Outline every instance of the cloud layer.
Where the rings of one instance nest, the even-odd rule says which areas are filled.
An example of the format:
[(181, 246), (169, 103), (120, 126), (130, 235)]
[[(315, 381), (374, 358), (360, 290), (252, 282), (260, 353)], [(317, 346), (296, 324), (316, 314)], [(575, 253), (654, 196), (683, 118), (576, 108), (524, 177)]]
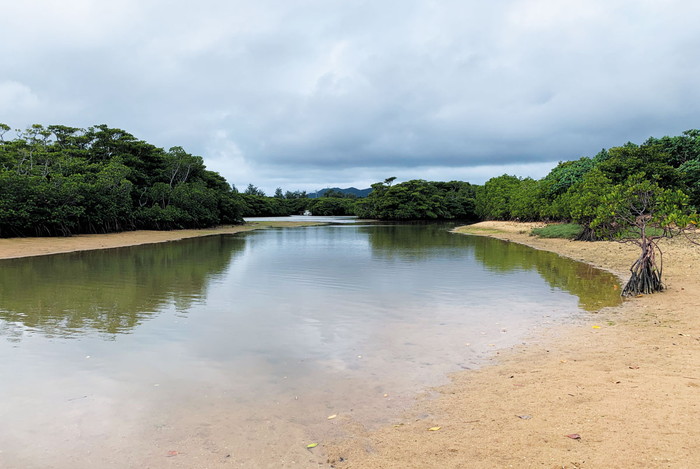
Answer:
[(446, 0), (441, 1), (279, 0), (204, 0), (197, 3), (159, 0), (119, 0), (108, 2), (40, 0), (5, 4), (0, 21), (0, 121), (19, 128), (35, 123), (87, 126), (100, 123), (124, 129), (161, 147), (181, 145), (240, 187), (252, 182), (270, 191), (279, 185), (288, 190), (351, 184), (363, 186), (386, 177), (469, 180), (475, 183), (504, 172), (541, 177), (558, 161), (596, 153), (601, 148), (698, 127), (700, 59), (699, 3), (679, 0), (512, 0), (508, 1)]

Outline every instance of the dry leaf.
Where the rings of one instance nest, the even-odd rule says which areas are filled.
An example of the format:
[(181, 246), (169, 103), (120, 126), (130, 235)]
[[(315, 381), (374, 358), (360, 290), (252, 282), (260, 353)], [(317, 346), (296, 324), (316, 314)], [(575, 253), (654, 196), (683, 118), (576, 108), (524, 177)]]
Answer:
[(571, 439), (580, 440), (581, 438), (581, 436), (579, 434), (575, 433), (574, 434), (570, 434), (566, 435), (565, 436)]
[(432, 427), (427, 430), (429, 431), (437, 431), (441, 429), (441, 427), (439, 426), (434, 426), (436, 427)]
[(328, 420), (335, 419), (337, 416), (337, 414), (334, 414), (327, 417)]

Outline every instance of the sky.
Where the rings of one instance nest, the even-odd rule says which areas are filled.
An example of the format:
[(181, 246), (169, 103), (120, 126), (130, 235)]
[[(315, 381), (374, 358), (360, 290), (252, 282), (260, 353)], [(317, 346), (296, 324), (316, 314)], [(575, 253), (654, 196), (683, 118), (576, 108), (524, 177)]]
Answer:
[(0, 122), (21, 130), (33, 124), (60, 124), (83, 128), (102, 123), (165, 149), (176, 146), (203, 157), (206, 165), (243, 190), (250, 182), (271, 195), (276, 188), (310, 191), (326, 187), (364, 187), (387, 178), (467, 181), (478, 184), (505, 173), (524, 177), (543, 178), (558, 162), (596, 154), (600, 149), (700, 128), (700, 1), (684, 0), (203, 0), (185, 2), (178, 0), (0, 0)]

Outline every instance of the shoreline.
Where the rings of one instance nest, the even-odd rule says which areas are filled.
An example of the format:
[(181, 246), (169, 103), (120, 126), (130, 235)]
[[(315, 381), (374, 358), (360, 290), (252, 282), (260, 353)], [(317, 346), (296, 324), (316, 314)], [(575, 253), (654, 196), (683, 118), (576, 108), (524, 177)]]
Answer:
[[(451, 384), (435, 388), (438, 399), (420, 399), (397, 423), (375, 431), (357, 430), (351, 438), (326, 445), (330, 467), (366, 469), (391, 468), (495, 468), (508, 467), (567, 468), (700, 468), (700, 313), (700, 285), (695, 270), (700, 260), (700, 250), (681, 239), (663, 241), (665, 292), (625, 300), (622, 305), (601, 310), (574, 324), (559, 324), (534, 332), (531, 341), (497, 353), (490, 363), (476, 370), (459, 371), (451, 375)], [(456, 233), (489, 236), (553, 252), (614, 273), (624, 281), (630, 266), (637, 256), (637, 247), (613, 242), (588, 243), (528, 236), (533, 223), (484, 222), (455, 229)]]
[[(489, 363), (476, 370), (459, 371), (449, 376), (452, 383), (431, 389), (416, 398), (416, 402), (399, 420), (385, 427), (370, 431), (353, 421), (344, 422), (342, 432), (350, 437), (335, 441), (321, 441), (315, 455), (329, 462), (324, 467), (346, 468), (488, 468), (492, 467), (597, 468), (700, 468), (700, 312), (700, 282), (695, 271), (700, 262), (700, 248), (685, 244), (682, 239), (663, 241), (665, 292), (627, 300), (620, 306), (605, 309), (569, 324), (558, 323), (533, 333), (528, 343), (498, 352)], [(187, 238), (236, 233), (276, 226), (308, 226), (316, 223), (261, 222), (201, 230), (147, 231), (55, 238), (22, 238), (0, 239), (0, 259), (168, 242)], [(457, 233), (490, 236), (553, 252), (612, 272), (623, 279), (637, 254), (635, 246), (604, 242), (588, 243), (528, 236), (532, 223), (484, 222), (455, 229)], [(579, 440), (565, 436), (579, 434)]]
[(37, 237), (15, 238), (0, 238), (0, 259), (8, 259), (37, 256), (58, 254), (81, 251), (116, 248), (175, 241), (190, 238), (240, 233), (260, 229), (279, 227), (312, 226), (325, 223), (307, 222), (273, 222), (250, 222), (239, 225), (225, 225), (211, 228), (174, 230), (168, 231), (142, 230), (100, 234), (82, 234), (69, 237)]

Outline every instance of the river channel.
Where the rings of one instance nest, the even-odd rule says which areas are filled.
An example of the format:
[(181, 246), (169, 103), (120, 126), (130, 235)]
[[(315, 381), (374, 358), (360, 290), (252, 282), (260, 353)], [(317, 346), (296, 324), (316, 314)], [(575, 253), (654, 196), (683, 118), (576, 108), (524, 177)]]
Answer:
[(424, 390), (447, 382), (448, 373), (477, 367), (498, 350), (523, 342), (543, 325), (576, 321), (595, 310), (619, 303), (616, 277), (557, 255), (489, 238), (451, 234), (443, 224), (392, 225), (347, 223), (336, 225), (271, 229), (152, 245), (0, 261), (0, 467), (34, 468), (215, 467), (318, 467), (323, 464), (322, 447), (307, 450), (306, 444), (349, 435), (358, 425), (364, 428), (391, 423)]

